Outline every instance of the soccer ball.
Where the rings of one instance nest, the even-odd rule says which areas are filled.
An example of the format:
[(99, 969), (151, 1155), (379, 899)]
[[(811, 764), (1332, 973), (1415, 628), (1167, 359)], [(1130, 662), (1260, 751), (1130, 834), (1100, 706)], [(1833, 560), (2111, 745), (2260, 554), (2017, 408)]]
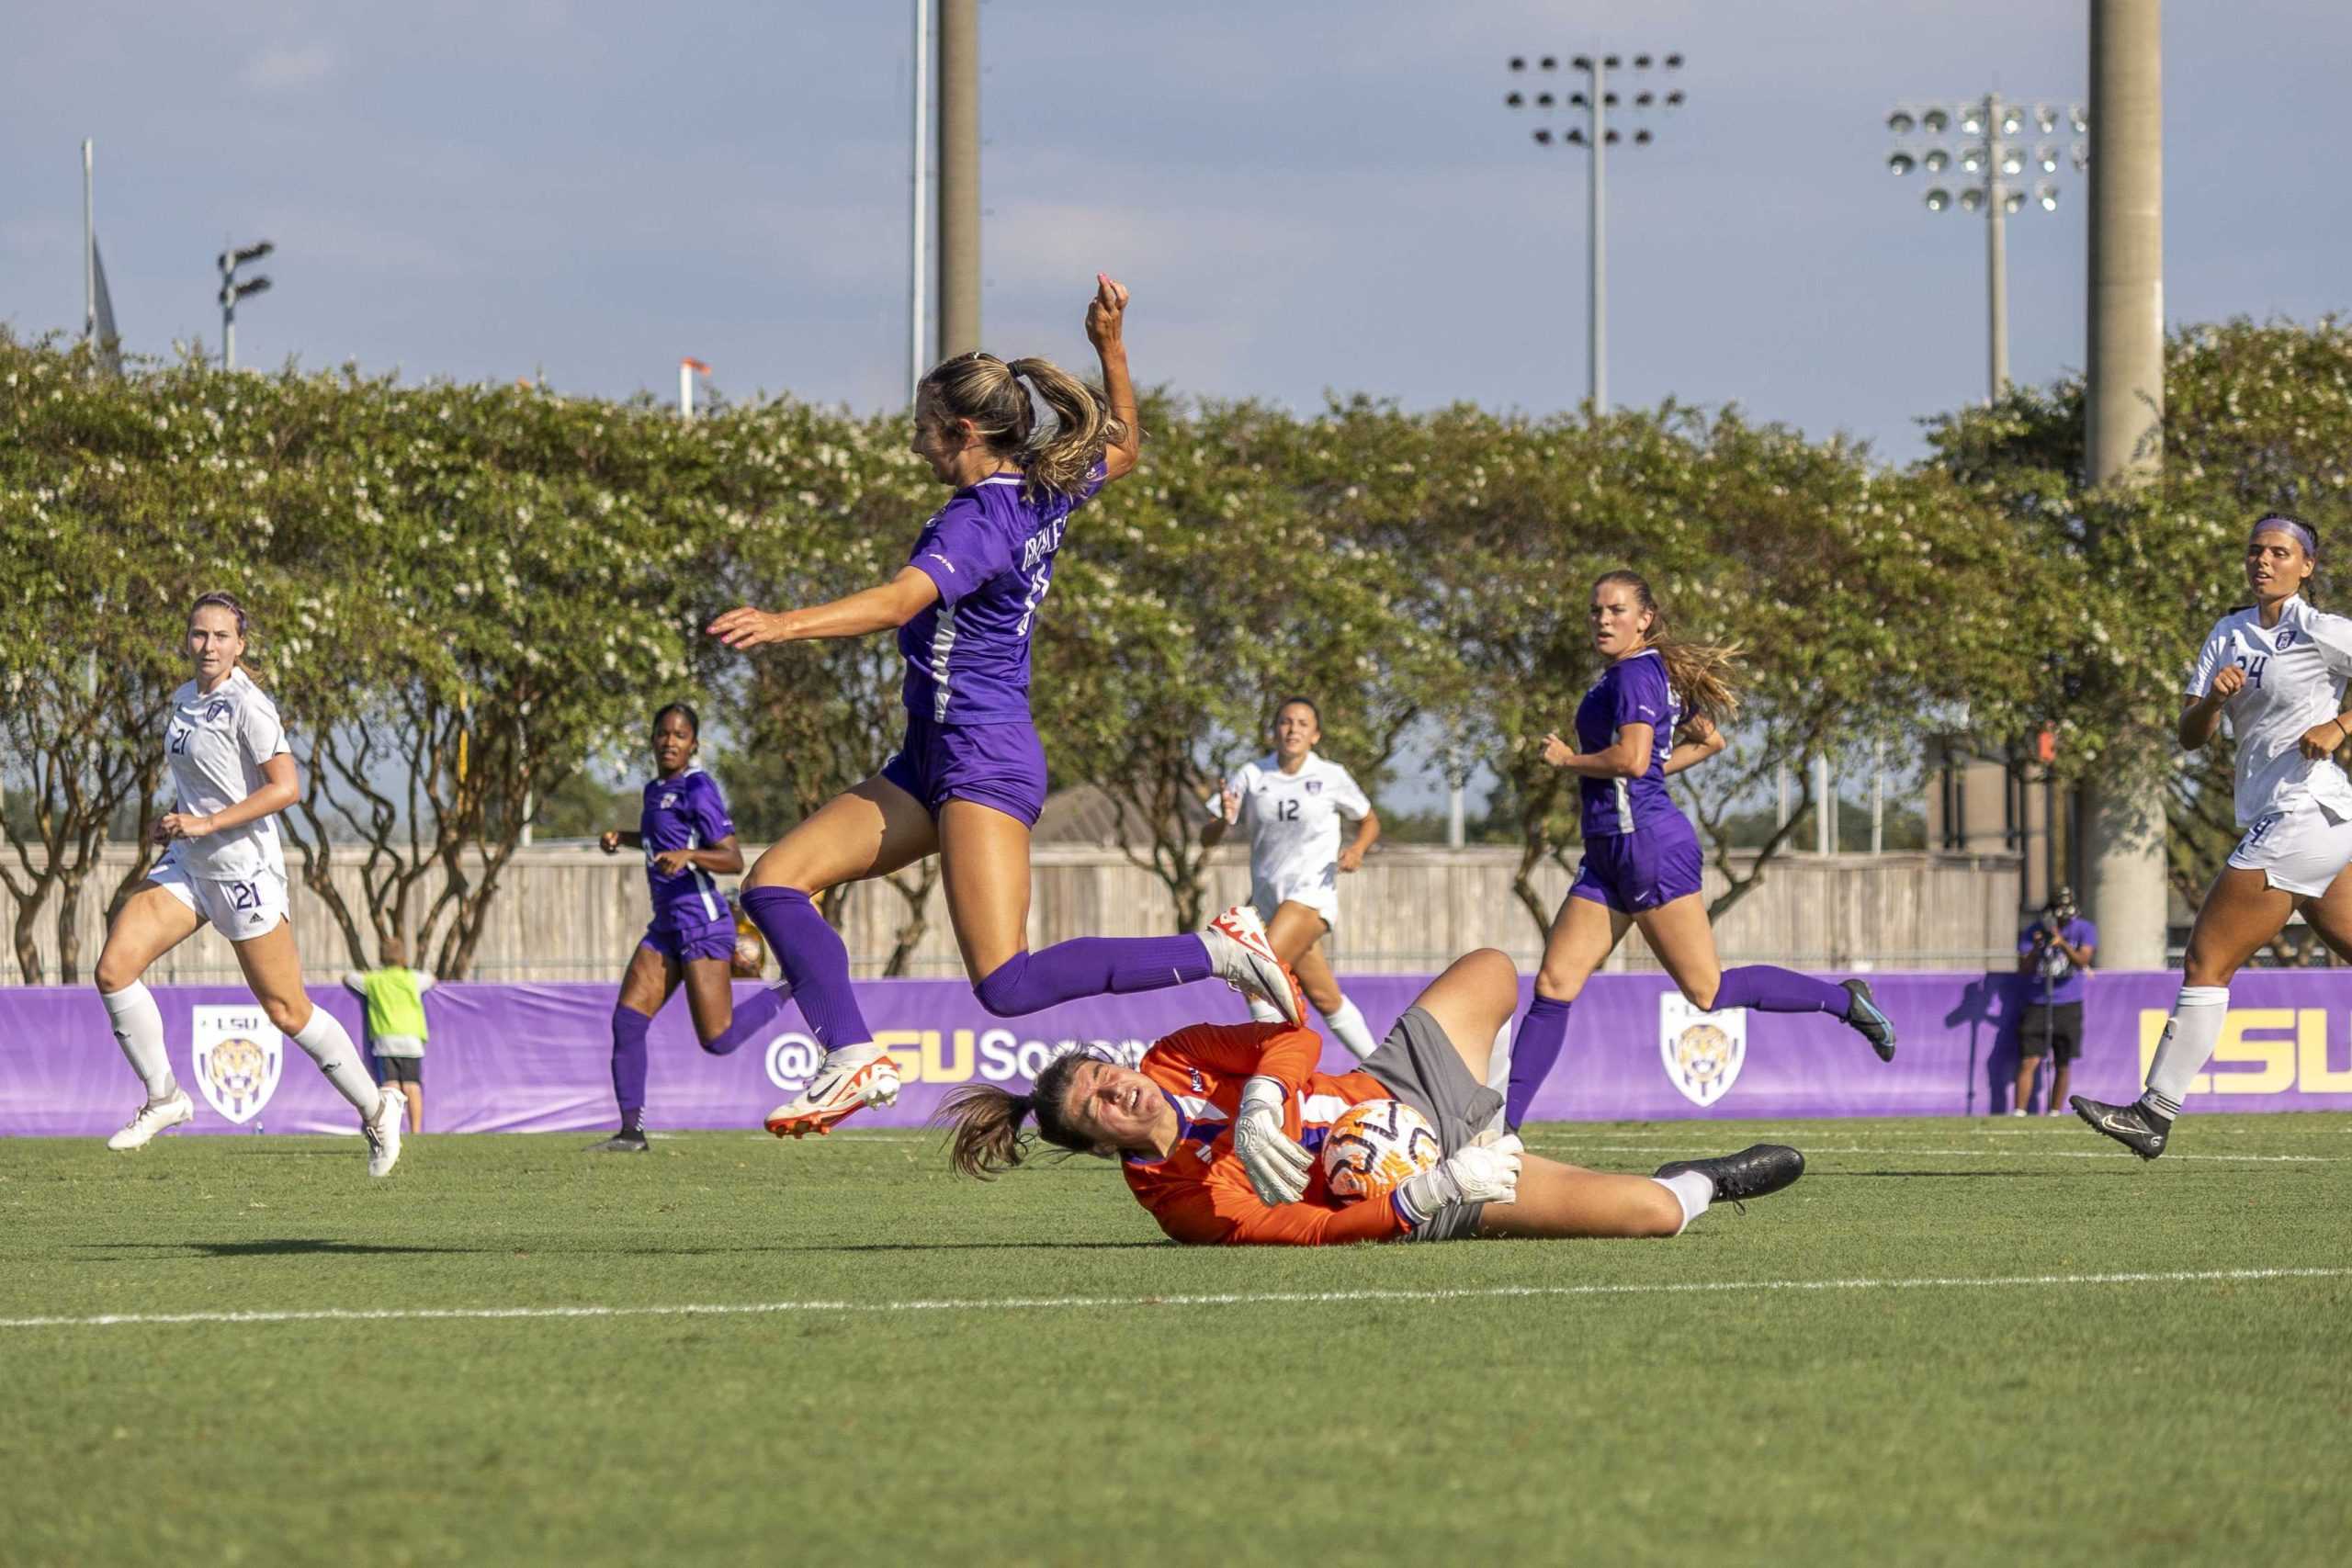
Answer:
[(1408, 1179), (1436, 1166), (1442, 1156), (1439, 1137), (1428, 1120), (1411, 1106), (1396, 1100), (1374, 1100), (1352, 1105), (1332, 1122), (1322, 1150), (1322, 1164), (1329, 1197), (1342, 1206), (1367, 1199), (1386, 1197)]

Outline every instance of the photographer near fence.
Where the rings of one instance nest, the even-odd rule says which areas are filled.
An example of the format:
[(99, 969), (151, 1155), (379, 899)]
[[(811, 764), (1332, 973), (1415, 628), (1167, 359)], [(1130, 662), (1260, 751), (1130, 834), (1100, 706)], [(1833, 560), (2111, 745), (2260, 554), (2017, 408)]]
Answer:
[(2019, 1067), (2010, 1115), (2027, 1116), (2036, 1077), (2044, 1056), (2054, 1057), (2054, 1073), (2045, 1104), (2045, 1114), (2058, 1115), (2065, 1103), (2071, 1067), (2082, 1052), (2084, 998), (2098, 941), (2097, 926), (2077, 912), (2071, 887), (2055, 888), (2041, 913), (2019, 934), (2018, 971), (2028, 978), (2019, 1024)]

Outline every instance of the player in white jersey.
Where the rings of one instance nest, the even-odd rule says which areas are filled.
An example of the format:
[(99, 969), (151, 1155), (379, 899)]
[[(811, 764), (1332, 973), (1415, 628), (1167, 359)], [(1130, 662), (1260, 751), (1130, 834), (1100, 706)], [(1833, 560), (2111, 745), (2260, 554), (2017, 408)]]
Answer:
[(272, 1024), (315, 1060), (332, 1086), (361, 1113), (372, 1176), (389, 1175), (398, 1159), (404, 1100), (396, 1085), (376, 1086), (341, 1023), (308, 1000), (288, 915), (287, 883), (274, 816), (299, 798), (297, 773), (275, 705), (238, 665), (246, 644), (247, 616), (233, 596), (216, 592), (198, 598), (187, 617), (187, 643), (195, 677), (175, 693), (164, 740), (176, 806), (155, 825), (154, 840), (169, 846), (152, 874), (135, 887), (112, 923), (96, 969), (96, 985), (119, 1043), (147, 1089), (147, 1102), (107, 1144), (117, 1150), (139, 1149), (160, 1132), (194, 1119), (194, 1107), (169, 1067), (160, 1009), (141, 977), (153, 962), (208, 923), (229, 940), (248, 985)]
[(2233, 973), (2277, 936), (2297, 909), (2338, 953), (2352, 953), (2352, 877), (2342, 874), (2352, 859), (2352, 783), (2334, 756), (2352, 737), (2352, 715), (2343, 711), (2346, 679), (2352, 675), (2352, 619), (2318, 611), (2301, 596), (2314, 570), (2318, 547), (2314, 531), (2300, 521), (2273, 513), (2256, 522), (2245, 552), (2245, 571), (2256, 603), (2224, 616), (2208, 636), (2190, 677), (2177, 731), (2180, 745), (2192, 750), (2211, 742), (2225, 718), (2236, 737), (2235, 817), (2244, 835), (2199, 909), (2185, 954), (2183, 983), (2138, 1101), (2118, 1106), (2074, 1095), (2070, 1103), (2086, 1122), (2150, 1160), (2160, 1156), (2192, 1081), (2212, 1058), (2226, 1016)]
[[(1321, 938), (1337, 925), (1339, 874), (1356, 872), (1381, 828), (1369, 800), (1344, 767), (1313, 753), (1321, 737), (1318, 709), (1307, 697), (1290, 697), (1279, 705), (1273, 727), (1274, 753), (1241, 768), (1207, 804), (1212, 818), (1202, 835), (1204, 845), (1216, 845), (1230, 825), (1247, 825), (1251, 844), (1252, 903), (1264, 921), (1273, 950), (1296, 974), (1302, 987), (1340, 1042), (1360, 1058), (1369, 1055), (1376, 1044), (1360, 1011), (1341, 990), (1320, 947)], [(1251, 1015), (1268, 1022), (1280, 1016), (1270, 1005), (1252, 998)], [(1341, 848), (1341, 819), (1356, 825), (1352, 839)]]

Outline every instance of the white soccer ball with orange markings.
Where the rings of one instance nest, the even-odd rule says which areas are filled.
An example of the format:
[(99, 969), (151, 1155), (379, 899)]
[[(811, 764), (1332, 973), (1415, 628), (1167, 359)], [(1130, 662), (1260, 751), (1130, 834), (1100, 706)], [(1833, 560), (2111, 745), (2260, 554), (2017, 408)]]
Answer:
[(1427, 1119), (1411, 1106), (1396, 1100), (1374, 1100), (1351, 1105), (1331, 1123), (1322, 1151), (1322, 1166), (1330, 1199), (1342, 1206), (1368, 1199), (1385, 1198), (1405, 1181), (1435, 1167), (1443, 1156), (1438, 1134)]

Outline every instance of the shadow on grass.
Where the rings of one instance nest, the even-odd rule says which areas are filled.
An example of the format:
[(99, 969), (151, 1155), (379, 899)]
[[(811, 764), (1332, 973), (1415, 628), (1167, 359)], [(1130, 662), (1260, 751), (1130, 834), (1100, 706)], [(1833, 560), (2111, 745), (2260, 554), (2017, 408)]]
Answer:
[(2070, 1181), (2085, 1177), (2135, 1178), (2140, 1174), (2133, 1168), (2072, 1169), (2060, 1171), (1987, 1170), (1983, 1168), (1965, 1170), (1928, 1170), (1807, 1171), (1807, 1181), (1847, 1179), (1955, 1179), (1974, 1180), (2005, 1179), (2063, 1179)]
[(429, 1254), (462, 1254), (507, 1251), (512, 1248), (387, 1245), (320, 1238), (276, 1238), (227, 1242), (186, 1241), (176, 1242), (101, 1242), (78, 1244), (83, 1250), (101, 1252), (180, 1252), (228, 1258), (280, 1256), (345, 1256)]

